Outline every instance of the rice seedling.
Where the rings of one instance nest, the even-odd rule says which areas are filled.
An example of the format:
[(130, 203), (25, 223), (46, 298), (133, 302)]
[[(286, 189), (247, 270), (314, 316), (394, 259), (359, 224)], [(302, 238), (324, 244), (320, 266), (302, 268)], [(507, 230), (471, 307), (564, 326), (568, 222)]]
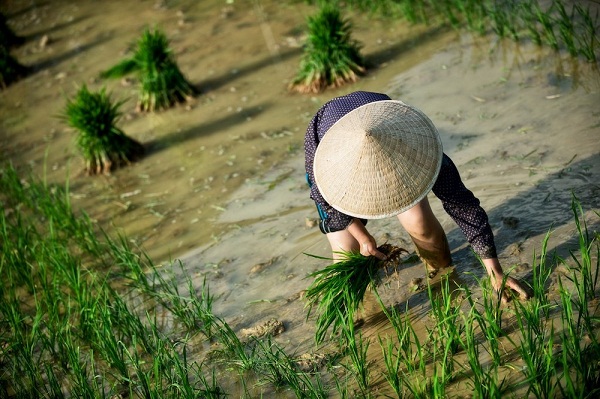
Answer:
[[(406, 304), (406, 309), (405, 313), (401, 315), (394, 306), (388, 310), (375, 289), (375, 295), (379, 303), (381, 308), (386, 315), (396, 334), (396, 345), (393, 345), (392, 341), (388, 340), (386, 347), (382, 346), (387, 373), (386, 378), (399, 397), (405, 397), (405, 392), (407, 391), (416, 398), (422, 398), (427, 397), (427, 393), (430, 387), (427, 377), (427, 362), (431, 357), (426, 353), (425, 346), (421, 342), (408, 317), (408, 301)], [(402, 387), (402, 395), (397, 393)], [(382, 341), (380, 337), (380, 346)]]
[(311, 315), (313, 307), (317, 307), (319, 314), (316, 321), (316, 327), (315, 339), (317, 344), (323, 343), (328, 327), (332, 326), (332, 335), (349, 327), (354, 322), (353, 317), (361, 302), (368, 285), (375, 279), (379, 261), (373, 257), (365, 257), (358, 253), (344, 253), (345, 259), (340, 262), (334, 263), (321, 270), (311, 273), (308, 277), (315, 277), (314, 281), (306, 291), (309, 310), (307, 318)]
[(533, 43), (539, 46), (543, 45), (542, 44), (542, 38), (539, 30), (537, 24), (537, 17), (532, 3), (538, 0), (528, 0), (520, 4), (518, 15), (522, 21), (522, 25), (526, 28), (528, 34)]
[(192, 85), (188, 82), (178, 67), (172, 51), (169, 46), (169, 42), (165, 34), (159, 29), (152, 30), (146, 29), (138, 41), (135, 51), (132, 57), (124, 60), (101, 74), (105, 78), (121, 78), (132, 73), (136, 74), (139, 81), (139, 89), (137, 105), (137, 111), (151, 112), (169, 107), (176, 103), (187, 101), (192, 98), (196, 91)]
[(455, 6), (460, 12), (465, 20), (467, 28), (482, 35), (485, 33), (486, 29), (485, 17), (488, 12), (486, 8), (486, 4), (487, 3), (475, 0), (465, 0), (461, 1), (456, 1)]
[(451, 354), (457, 353), (461, 349), (462, 338), (465, 328), (460, 319), (461, 309), (461, 300), (453, 300), (448, 275), (443, 275), (440, 281), (440, 290), (438, 294), (434, 293), (430, 283), (428, 286), (428, 294), (431, 304), (431, 317), (436, 321), (435, 333), (438, 337), (442, 346), (447, 347)]
[[(465, 324), (464, 345), (468, 365), (467, 372), (471, 372), (470, 380), (474, 398), (498, 398), (502, 397), (505, 390), (505, 378), (498, 383), (498, 366), (499, 362), (494, 361), (492, 365), (486, 369), (481, 363), (479, 350), (480, 345), (475, 338), (475, 327), (474, 320), (481, 320), (480, 313), (472, 307), (470, 313), (462, 318)], [(480, 325), (482, 331), (486, 331)]]
[(571, 56), (576, 57), (578, 54), (578, 50), (574, 39), (575, 35), (574, 16), (575, 10), (574, 6), (570, 15), (568, 14), (562, 1), (560, 0), (555, 0), (554, 4), (557, 8), (559, 17), (557, 19), (558, 29), (560, 36), (568, 51)]
[[(64, 393), (62, 391), (62, 387), (59, 381), (59, 377), (57, 376), (55, 372), (52, 364), (46, 363), (44, 366), (44, 373), (47, 380), (47, 387), (45, 387), (45, 392), (44, 397), (53, 398), (59, 398), (64, 397)], [(5, 396), (8, 397), (8, 394)]]
[(10, 49), (20, 45), (24, 42), (23, 38), (16, 35), (7, 23), (4, 14), (0, 13), (0, 86), (3, 90), (12, 83), (15, 82), (26, 74), (29, 69), (22, 65), (10, 54)]
[[(476, 321), (485, 337), (487, 342), (486, 350), (490, 355), (495, 366), (503, 364), (502, 356), (499, 346), (499, 338), (503, 335), (502, 326), (502, 316), (503, 310), (501, 303), (491, 287), (488, 279), (482, 281), (478, 280), (479, 287), (482, 287), (482, 302), (480, 305), (476, 303), (469, 289), (464, 287), (465, 296), (471, 308), (471, 312), (468, 319), (472, 327), (465, 326), (465, 332), (470, 333), (469, 328), (472, 328), (473, 321)], [(482, 308), (481, 312), (478, 308)]]
[(427, 19), (424, 2), (420, 0), (401, 0), (398, 5), (400, 14), (409, 22), (412, 23), (427, 23)]
[(69, 126), (75, 129), (78, 135), (76, 140), (77, 146), (85, 162), (85, 171), (89, 174), (109, 174), (114, 167), (129, 163), (143, 155), (144, 149), (141, 144), (127, 136), (115, 125), (121, 115), (119, 109), (124, 102), (113, 103), (105, 89), (95, 92), (90, 92), (84, 84), (72, 99), (67, 99), (66, 106), (61, 117)]
[(0, 11), (0, 47), (4, 47), (8, 49), (18, 46), (24, 43), (25, 39), (22, 37), (15, 34), (13, 30), (7, 23), (6, 16)]
[(386, 380), (398, 398), (402, 397), (404, 390), (403, 378), (401, 376), (402, 359), (396, 348), (392, 339), (388, 338), (384, 341), (379, 335), (379, 344), (382, 350), (382, 356), (386, 371), (385, 376)]
[[(47, 229), (55, 230), (55, 234), (62, 235), (58, 240), (66, 241), (75, 240), (79, 247), (93, 257), (100, 260), (104, 251), (95, 235), (94, 225), (85, 212), (79, 212), (76, 216), (71, 206), (69, 195), (69, 181), (67, 180), (64, 187), (55, 185), (51, 186), (44, 181), (39, 181), (30, 175), (26, 181), (19, 178), (16, 171), (11, 165), (7, 165), (1, 172), (0, 186), (5, 193), (11, 193), (7, 197), (6, 206), (13, 208), (24, 205), (31, 209), (35, 209), (39, 217), (51, 221), (52, 226)], [(29, 228), (35, 232), (34, 224)], [(16, 217), (20, 217), (20, 213), (15, 213)], [(36, 240), (33, 236), (26, 238)]]
[(589, 331), (579, 323), (579, 319), (575, 316), (573, 306), (574, 301), (572, 293), (565, 289), (560, 279), (559, 281), (562, 307), (561, 318), (563, 329), (561, 333), (562, 343), (562, 352), (561, 361), (563, 372), (562, 378), (564, 382), (559, 386), (565, 397), (589, 397), (600, 392), (600, 364), (598, 360), (600, 356), (600, 345), (594, 331)]
[(275, 388), (280, 388), (288, 384), (291, 386), (298, 386), (298, 376), (295, 370), (295, 366), (292, 360), (278, 344), (269, 336), (264, 339), (253, 339), (257, 349), (257, 357), (258, 361), (257, 366), (264, 380), (270, 382)]
[(119, 234), (115, 239), (111, 239), (106, 233), (103, 233), (106, 241), (107, 251), (113, 260), (114, 264), (119, 267), (123, 279), (130, 282), (129, 284), (143, 292), (149, 294), (155, 293), (155, 282), (156, 274), (154, 273), (150, 276), (154, 279), (150, 281), (145, 269), (148, 264), (153, 265), (152, 261), (148, 257), (133, 250), (132, 246), (125, 236)]
[[(387, 373), (386, 378), (394, 390), (399, 389), (401, 383), (411, 394), (416, 397), (423, 397), (428, 390), (427, 373), (427, 361), (430, 356), (426, 353), (425, 348), (410, 321), (408, 314), (408, 303), (407, 301), (404, 314), (400, 314), (396, 308), (392, 307), (388, 310), (381, 299), (376, 289), (374, 289), (375, 296), (379, 303), (381, 308), (392, 326), (396, 335), (396, 347), (389, 340), (387, 346), (387, 354), (383, 357), (385, 358)], [(402, 372), (400, 376), (396, 373), (399, 369)], [(385, 354), (386, 348), (382, 346)], [(395, 357), (396, 360), (392, 362)]]
[(66, 353), (69, 358), (69, 366), (70, 372), (68, 376), (71, 383), (71, 388), (72, 392), (75, 397), (90, 398), (106, 397), (102, 394), (103, 390), (98, 381), (99, 379), (94, 369), (93, 357), (94, 351), (90, 350), (87, 360), (85, 355), (82, 355), (80, 346), (72, 340), (68, 340), (64, 343), (67, 349)]
[(223, 399), (227, 397), (227, 395), (218, 384), (214, 368), (212, 370), (210, 382), (207, 378), (202, 372), (202, 369), (200, 365), (197, 365), (196, 375), (198, 378), (198, 383), (200, 386), (194, 396), (186, 396), (189, 398), (201, 397), (207, 399)]
[[(309, 310), (306, 318), (308, 319), (314, 307), (320, 312), (317, 317), (315, 338), (317, 345), (323, 342), (329, 327), (332, 327), (332, 335), (349, 327), (354, 322), (353, 317), (362, 302), (365, 292), (369, 286), (375, 286), (378, 280), (377, 272), (385, 263), (374, 257), (366, 257), (357, 252), (339, 252), (343, 260), (329, 265), (322, 269), (307, 275), (315, 279), (306, 290), (307, 306)], [(388, 256), (385, 262), (392, 264), (397, 261), (400, 255), (407, 251), (385, 243), (378, 249)], [(312, 255), (308, 255), (321, 259), (329, 259)]]
[[(162, 398), (162, 394), (165, 390), (163, 379), (163, 373), (170, 366), (164, 363), (165, 358), (162, 356), (154, 356), (149, 360), (143, 359), (138, 351), (122, 348), (132, 369), (132, 373), (136, 378), (130, 380), (131, 387), (130, 390), (134, 392), (139, 390), (139, 395), (144, 398), (151, 399), (158, 399)], [(149, 363), (149, 367), (145, 367), (146, 363)], [(135, 349), (135, 338), (133, 347)]]
[(10, 53), (9, 48), (5, 47), (6, 46), (0, 44), (0, 88), (5, 89), (11, 84), (17, 81), (24, 76), (25, 76), (28, 71), (28, 68), (18, 62)]
[(559, 49), (558, 41), (555, 34), (554, 29), (554, 18), (552, 17), (551, 10), (545, 11), (542, 9), (537, 0), (534, 0), (531, 4), (535, 16), (541, 28), (542, 32), (542, 37), (551, 48), (555, 50)]
[(501, 38), (511, 36), (514, 40), (518, 40), (518, 36), (515, 25), (512, 20), (515, 12), (510, 2), (504, 2), (494, 1), (494, 3), (489, 6), (488, 10), (492, 23), (492, 27), (495, 33)]
[(579, 4), (574, 4), (574, 12), (582, 19), (581, 28), (582, 31), (576, 36), (576, 40), (578, 43), (578, 52), (583, 55), (588, 62), (595, 62), (597, 58), (596, 49), (598, 42), (597, 30), (598, 28), (598, 12), (597, 10), (595, 18), (592, 18), (589, 7), (585, 9)]
[(574, 269), (577, 273), (573, 273), (572, 281), (577, 288), (582, 305), (579, 310), (583, 312), (584, 304), (597, 297), (598, 284), (600, 277), (600, 246), (598, 242), (598, 236), (591, 237), (590, 233), (587, 227), (583, 210), (580, 203), (575, 196), (572, 200), (571, 207), (578, 236), (578, 242), (579, 246), (578, 250), (579, 258), (571, 251), (571, 257), (575, 265)]
[(283, 348), (274, 341), (270, 335), (263, 339), (253, 339), (256, 346), (257, 365), (255, 371), (262, 375), (264, 382), (268, 382), (277, 388), (289, 387), (298, 398), (325, 398), (327, 395), (317, 376), (314, 384), (308, 374), (298, 370), (294, 359), (287, 354)]
[(451, 2), (441, 2), (440, 5), (441, 14), (447, 19), (453, 29), (459, 29), (461, 25), (460, 17), (456, 11), (454, 4)]
[(368, 350), (370, 343), (369, 339), (364, 339), (361, 333), (356, 336), (353, 323), (350, 323), (343, 331), (345, 347), (345, 352), (348, 354), (351, 364), (346, 366), (353, 374), (360, 390), (365, 397), (369, 390), (370, 380), (369, 363), (367, 357)]
[(16, 214), (9, 221), (6, 217), (5, 208), (0, 204), (0, 232), (3, 244), (3, 265), (6, 267), (4, 271), (16, 285), (25, 285), (30, 293), (34, 291), (34, 270), (31, 259), (33, 256), (30, 242), (36, 242), (38, 238), (36, 229), (23, 220), (20, 214)]
[(104, 321), (99, 325), (94, 337), (92, 337), (92, 345), (102, 357), (117, 373), (115, 374), (111, 373), (116, 380), (123, 384), (127, 384), (132, 378), (128, 365), (128, 359), (126, 355), (128, 352), (123, 342), (118, 337), (114, 335), (111, 325), (106, 325)]
[(257, 363), (257, 358), (255, 354), (255, 345), (248, 345), (240, 340), (235, 333), (227, 323), (219, 317), (215, 317), (215, 323), (217, 331), (216, 337), (223, 347), (220, 351), (223, 359), (225, 359), (227, 363), (235, 366), (242, 371), (253, 369)]
[(366, 70), (363, 59), (360, 53), (360, 44), (351, 38), (351, 25), (349, 21), (342, 18), (340, 10), (335, 5), (323, 4), (316, 15), (308, 17), (307, 23), (308, 27), (308, 36), (298, 73), (290, 85), (289, 89), (303, 93), (318, 93), (327, 88), (335, 88), (351, 82), (355, 82)]
[[(584, 214), (579, 201), (574, 196), (571, 205), (579, 241), (579, 249), (577, 254), (571, 251), (571, 257), (574, 267), (570, 267), (564, 259), (559, 260), (568, 269), (569, 273), (559, 278), (559, 283), (562, 307), (561, 316), (563, 330), (561, 334), (563, 351), (562, 355), (563, 375), (566, 387), (561, 386), (561, 390), (568, 392), (571, 398), (600, 391), (597, 387), (600, 386), (600, 364), (597, 360), (600, 356), (600, 344), (596, 332), (598, 321), (598, 304), (592, 305), (596, 308), (590, 313), (590, 305), (597, 296), (597, 289), (600, 248), (596, 235), (591, 239), (585, 220)], [(575, 288), (575, 293), (568, 291), (563, 284), (563, 278), (571, 282)], [(574, 381), (571, 371), (575, 374)]]
[[(211, 399), (224, 398), (225, 394), (217, 383), (215, 373), (213, 368), (211, 381), (209, 382), (202, 372), (201, 365), (195, 363), (190, 364), (188, 361), (187, 346), (183, 345), (181, 356), (173, 349), (166, 353), (170, 360), (171, 368), (163, 371), (168, 384), (167, 392), (173, 397), (182, 398), (202, 398)], [(197, 382), (193, 381), (191, 377), (193, 372), (198, 378)]]
[[(35, 315), (27, 315), (20, 307), (20, 301), (13, 288), (9, 298), (1, 298), (0, 307), (3, 323), (9, 331), (8, 335), (7, 362), (6, 370), (10, 370), (12, 375), (7, 378), (10, 383), (17, 389), (32, 393), (33, 396), (42, 396), (43, 377), (38, 349), (42, 342), (40, 331), (42, 318), (42, 313), (37, 310)], [(2, 374), (2, 380), (6, 379)]]
[(184, 296), (180, 293), (178, 280), (174, 277), (168, 278), (158, 270), (151, 260), (146, 258), (146, 262), (151, 272), (149, 276), (143, 271), (141, 261), (142, 257), (133, 254), (128, 243), (121, 239), (121, 246), (111, 242), (111, 250), (123, 260), (123, 269), (127, 277), (132, 279), (133, 285), (152, 297), (179, 319), (188, 330), (201, 331), (210, 339), (213, 335), (215, 317), (212, 312), (212, 305), (214, 298), (211, 294), (205, 278), (198, 294), (190, 277), (185, 274), (184, 266), (180, 261), (176, 261), (186, 278), (188, 296)]
[(527, 394), (532, 394), (539, 398), (554, 398), (557, 389), (556, 368), (557, 362), (554, 351), (554, 323), (550, 316), (550, 312), (553, 307), (550, 303), (545, 289), (547, 280), (549, 278), (551, 269), (547, 263), (547, 251), (548, 233), (544, 239), (538, 265), (533, 267), (533, 285), (534, 297), (524, 304), (516, 300), (514, 309), (518, 326), (521, 334), (520, 341), (516, 346), (524, 365), (522, 371), (526, 378), (528, 386)]

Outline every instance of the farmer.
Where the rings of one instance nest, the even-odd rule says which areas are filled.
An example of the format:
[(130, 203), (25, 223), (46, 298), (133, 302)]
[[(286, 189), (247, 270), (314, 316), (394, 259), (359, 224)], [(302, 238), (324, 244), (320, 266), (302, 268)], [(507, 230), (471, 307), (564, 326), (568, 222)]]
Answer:
[[(452, 261), (447, 238), (428, 201), (427, 196), (430, 190), (440, 199), (445, 210), (460, 227), (473, 249), (482, 259), (493, 286), (498, 293), (502, 289), (503, 271), (497, 257), (493, 234), (487, 215), (477, 198), (464, 185), (452, 160), (443, 152), (440, 137), (433, 123), (420, 110), (390, 98), (384, 94), (360, 91), (332, 99), (321, 107), (311, 120), (305, 136), (305, 163), (311, 198), (315, 201), (320, 218), (319, 227), (327, 237), (336, 261), (340, 260), (341, 251), (359, 251), (363, 255), (385, 259), (385, 255), (379, 251), (375, 240), (366, 228), (367, 220), (396, 216), (415, 244), (417, 253), (432, 273), (451, 265)], [(528, 298), (527, 292), (517, 280), (507, 276), (505, 285), (523, 298)]]

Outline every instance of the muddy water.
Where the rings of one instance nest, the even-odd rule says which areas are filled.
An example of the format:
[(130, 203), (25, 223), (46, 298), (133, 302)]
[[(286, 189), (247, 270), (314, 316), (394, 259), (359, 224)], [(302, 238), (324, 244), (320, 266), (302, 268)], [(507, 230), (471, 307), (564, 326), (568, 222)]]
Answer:
[[(349, 88), (314, 96), (289, 93), (287, 86), (299, 66), (305, 20), (315, 9), (301, 2), (246, 1), (228, 2), (210, 0), (149, 2), (128, 1), (78, 2), (57, 1), (8, 4), (11, 25), (16, 32), (28, 38), (27, 44), (14, 52), (20, 62), (33, 68), (32, 74), (2, 93), (3, 156), (19, 166), (31, 166), (36, 174), (46, 173), (49, 181), (61, 183), (69, 178), (74, 206), (84, 209), (106, 229), (120, 229), (158, 261), (176, 256), (218, 238), (228, 225), (214, 222), (228, 202), (228, 195), (244, 182), (280, 165), (283, 160), (302, 151), (304, 130), (312, 114), (323, 102)], [(72, 96), (82, 83), (94, 90), (107, 87), (115, 100), (126, 99), (120, 124), (125, 133), (143, 143), (148, 150), (144, 159), (109, 176), (81, 176), (82, 163), (74, 146), (74, 133), (56, 117), (63, 109), (66, 96)], [(98, 80), (98, 73), (123, 59), (144, 27), (160, 27), (168, 36), (181, 70), (202, 93), (191, 102), (154, 114), (136, 114), (134, 110), (136, 97), (135, 83)], [(353, 22), (355, 39), (362, 43), (371, 72), (351, 89), (382, 89), (392, 77), (425, 59), (454, 37), (451, 33), (378, 21), (362, 16), (349, 15)]]

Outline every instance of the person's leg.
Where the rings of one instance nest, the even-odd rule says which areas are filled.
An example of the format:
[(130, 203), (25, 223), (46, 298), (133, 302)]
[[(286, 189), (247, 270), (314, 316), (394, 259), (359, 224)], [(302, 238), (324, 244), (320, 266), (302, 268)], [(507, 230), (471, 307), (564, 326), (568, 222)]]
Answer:
[(353, 251), (360, 252), (360, 245), (356, 239), (346, 229), (344, 230), (328, 233), (326, 235), (328, 239), (331, 246), (334, 261), (337, 262), (343, 259), (342, 255), (338, 253), (342, 251), (348, 252)]
[(417, 252), (420, 258), (425, 262), (428, 269), (436, 270), (447, 267), (451, 264), (452, 260), (446, 235), (441, 225), (433, 213), (429, 204), (427, 197), (412, 208), (398, 215), (398, 219), (411, 238), (416, 247)]

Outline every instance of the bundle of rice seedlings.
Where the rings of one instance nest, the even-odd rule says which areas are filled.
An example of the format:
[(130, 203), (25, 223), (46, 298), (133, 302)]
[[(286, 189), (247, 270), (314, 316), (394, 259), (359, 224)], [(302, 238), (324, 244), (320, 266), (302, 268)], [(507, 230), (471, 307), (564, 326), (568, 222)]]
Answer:
[(0, 88), (4, 89), (12, 83), (16, 81), (22, 77), (27, 73), (27, 68), (18, 62), (10, 53), (8, 48), (0, 44)]
[(24, 43), (25, 39), (23, 37), (16, 35), (7, 23), (6, 18), (4, 14), (0, 12), (0, 43), (4, 46), (9, 49), (20, 45)]
[(146, 29), (137, 43), (137, 47), (132, 58), (126, 59), (100, 75), (106, 78), (120, 78), (132, 73), (136, 73), (139, 81), (139, 95), (137, 105), (137, 111), (153, 111), (169, 107), (176, 103), (189, 100), (195, 93), (195, 89), (185, 78), (177, 65), (165, 34), (158, 30), (152, 31)]
[(357, 252), (342, 252), (344, 259), (310, 274), (315, 280), (308, 288), (305, 295), (308, 301), (307, 306), (309, 310), (307, 319), (310, 315), (312, 310), (315, 306), (319, 313), (317, 317), (315, 339), (317, 344), (322, 343), (330, 326), (332, 327), (332, 335), (341, 330), (347, 329), (354, 321), (354, 315), (362, 302), (365, 292), (369, 286), (375, 286), (379, 280), (378, 270), (392, 264), (398, 260), (401, 254), (409, 251), (388, 244), (384, 244), (378, 248), (388, 257), (384, 262), (373, 256), (366, 257)]
[(338, 87), (349, 82), (355, 82), (361, 74), (365, 72), (364, 62), (359, 50), (361, 46), (351, 38), (351, 24), (342, 18), (338, 8), (330, 4), (324, 4), (316, 16), (308, 17), (308, 36), (298, 74), (290, 85), (289, 89), (303, 93), (317, 93), (329, 87)]
[(112, 103), (110, 97), (104, 89), (96, 93), (90, 92), (84, 84), (73, 99), (68, 99), (62, 118), (79, 133), (76, 141), (85, 161), (85, 169), (88, 174), (110, 173), (112, 167), (133, 161), (143, 154), (144, 148), (140, 143), (128, 137), (115, 125), (121, 115), (119, 109), (123, 102)]
[(15, 35), (11, 28), (7, 25), (5, 16), (0, 12), (0, 88), (4, 89), (9, 85), (25, 75), (27, 72), (27, 68), (19, 63), (10, 53), (10, 49), (23, 43), (23, 38)]

